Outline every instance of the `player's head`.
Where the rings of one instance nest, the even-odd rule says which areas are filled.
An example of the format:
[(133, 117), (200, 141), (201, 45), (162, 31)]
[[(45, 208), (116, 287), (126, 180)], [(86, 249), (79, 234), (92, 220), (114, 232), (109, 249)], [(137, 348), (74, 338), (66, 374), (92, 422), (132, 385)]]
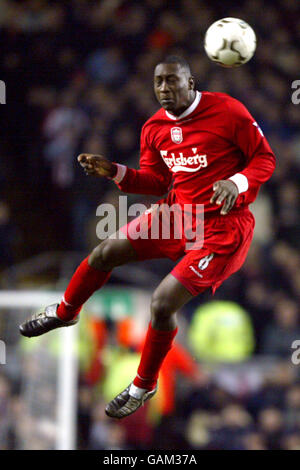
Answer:
[(154, 90), (157, 99), (163, 108), (176, 115), (180, 114), (190, 105), (194, 98), (195, 94), (194, 88), (195, 84), (194, 79), (191, 73), (189, 65), (182, 57), (176, 56), (169, 56), (157, 64), (154, 73)]

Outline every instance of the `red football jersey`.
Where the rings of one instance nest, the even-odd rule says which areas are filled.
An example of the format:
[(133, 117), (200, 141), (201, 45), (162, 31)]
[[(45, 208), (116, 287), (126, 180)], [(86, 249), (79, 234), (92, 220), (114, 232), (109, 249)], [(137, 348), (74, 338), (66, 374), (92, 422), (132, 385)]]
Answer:
[(121, 190), (128, 193), (149, 194), (161, 196), (168, 192), (173, 182), (173, 191), (176, 201), (181, 204), (204, 204), (205, 213), (220, 212), (220, 207), (209, 202), (213, 192), (213, 182), (230, 178), (237, 174), (242, 183), (239, 187), (240, 194), (232, 211), (245, 207), (255, 199), (261, 184), (269, 179), (275, 169), (275, 157), (261, 130), (249, 112), (241, 102), (223, 93), (197, 92), (195, 100), (181, 116), (176, 117), (161, 108), (146, 122), (142, 129), (141, 138), (140, 169), (136, 170), (126, 167), (119, 168), (116, 182)]

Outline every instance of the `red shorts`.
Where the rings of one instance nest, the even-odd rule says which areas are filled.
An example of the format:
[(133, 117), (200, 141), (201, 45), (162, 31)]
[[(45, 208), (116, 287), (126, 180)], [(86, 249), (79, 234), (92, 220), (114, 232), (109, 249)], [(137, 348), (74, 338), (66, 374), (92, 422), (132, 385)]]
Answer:
[[(174, 261), (180, 260), (171, 272), (174, 277), (187, 288), (190, 293), (195, 296), (207, 288), (212, 288), (213, 294), (223, 281), (240, 268), (244, 262), (252, 240), (254, 227), (254, 217), (247, 207), (233, 212), (225, 216), (218, 214), (207, 218), (204, 222), (203, 239), (199, 249), (187, 249), (185, 237), (175, 238), (171, 227), (169, 239), (165, 239), (160, 235), (154, 240), (150, 232), (151, 223), (150, 215), (151, 211), (147, 211), (124, 226), (121, 229), (131, 243), (136, 252), (140, 261), (158, 258), (169, 258)], [(132, 236), (138, 232), (144, 236), (140, 237)], [(168, 200), (157, 201), (159, 205)]]

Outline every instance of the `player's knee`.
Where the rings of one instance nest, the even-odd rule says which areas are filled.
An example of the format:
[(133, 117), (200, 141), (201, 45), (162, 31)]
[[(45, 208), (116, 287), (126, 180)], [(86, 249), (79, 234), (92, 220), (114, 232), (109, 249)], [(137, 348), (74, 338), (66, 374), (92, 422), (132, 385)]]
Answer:
[(96, 269), (105, 271), (109, 271), (115, 267), (114, 259), (114, 255), (113, 240), (106, 239), (95, 248), (92, 252), (89, 258), (89, 264)]
[(152, 319), (158, 319), (169, 318), (174, 312), (175, 314), (172, 304), (167, 298), (157, 297), (155, 295), (152, 297), (151, 306), (151, 311)]

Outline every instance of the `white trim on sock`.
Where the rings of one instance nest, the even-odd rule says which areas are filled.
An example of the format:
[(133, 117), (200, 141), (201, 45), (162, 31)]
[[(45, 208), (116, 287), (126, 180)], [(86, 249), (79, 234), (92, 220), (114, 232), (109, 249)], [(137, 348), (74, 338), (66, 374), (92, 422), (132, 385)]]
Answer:
[(142, 399), (144, 394), (149, 391), (149, 390), (142, 388), (136, 386), (132, 383), (129, 390), (129, 395), (139, 400), (141, 400)]
[(68, 307), (72, 307), (74, 306), (66, 301), (64, 295), (62, 298), (62, 302)]

